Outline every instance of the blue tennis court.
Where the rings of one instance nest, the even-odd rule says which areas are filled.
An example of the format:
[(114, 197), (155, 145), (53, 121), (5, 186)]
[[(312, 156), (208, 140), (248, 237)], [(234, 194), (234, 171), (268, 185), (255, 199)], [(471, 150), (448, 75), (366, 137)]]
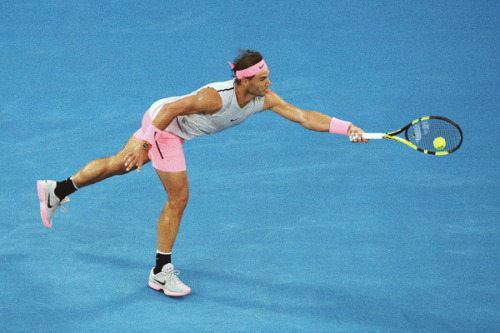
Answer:
[[(215, 2), (120, 1), (5, 0), (0, 3), (0, 108), (2, 153), (0, 247), (0, 328), (4, 332), (359, 332), (500, 332), (500, 199), (499, 151), (496, 139), (500, 110), (500, 3), (496, 1), (289, 1)], [(72, 194), (67, 213), (56, 212), (53, 229), (45, 229), (40, 220), (35, 182), (38, 178), (60, 180), (72, 175), (90, 160), (115, 154), (139, 126), (144, 112), (157, 99), (189, 93), (207, 83), (231, 79), (228, 63), (236, 57), (238, 48), (259, 50), (271, 69), (272, 89), (293, 105), (347, 119), (369, 132), (392, 131), (423, 115), (441, 115), (460, 123), (466, 139), (458, 152), (444, 157), (427, 156), (389, 140), (352, 145), (345, 136), (307, 131), (269, 111), (252, 117), (244, 124), (216, 135), (194, 139), (185, 145), (191, 194), (172, 259), (193, 292), (184, 298), (170, 298), (147, 287), (148, 272), (154, 264), (157, 219), (165, 200), (164, 191), (152, 167), (105, 181)]]

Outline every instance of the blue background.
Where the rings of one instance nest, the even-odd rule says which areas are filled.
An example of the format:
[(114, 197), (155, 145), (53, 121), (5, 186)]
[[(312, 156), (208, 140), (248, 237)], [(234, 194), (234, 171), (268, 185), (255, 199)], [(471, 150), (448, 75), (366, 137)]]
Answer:
[[(65, 1), (5, 0), (0, 3), (0, 137), (2, 144), (0, 251), (0, 325), (5, 332), (138, 332), (163, 330), (187, 332), (490, 332), (500, 331), (499, 149), (496, 141), (499, 116), (500, 2), (496, 1), (191, 1)], [(205, 83), (230, 79), (229, 61), (233, 60), (239, 48), (262, 51), (271, 69), (272, 88), (291, 104), (347, 119), (369, 132), (391, 131), (423, 115), (442, 115), (456, 120), (466, 133), (463, 148), (448, 157), (427, 156), (393, 142), (379, 141), (352, 146), (346, 137), (306, 131), (270, 112), (259, 114), (238, 127), (213, 136), (196, 139), (185, 145), (192, 194), (174, 252), (174, 262), (182, 280), (193, 288), (192, 295), (179, 299), (169, 298), (146, 287), (156, 248), (156, 221), (166, 197), (151, 165), (140, 172), (116, 177), (73, 194), (66, 214), (57, 212), (51, 231), (40, 223), (35, 183), (37, 179), (64, 180), (92, 159), (113, 155), (139, 126), (144, 111), (157, 99), (191, 92)]]

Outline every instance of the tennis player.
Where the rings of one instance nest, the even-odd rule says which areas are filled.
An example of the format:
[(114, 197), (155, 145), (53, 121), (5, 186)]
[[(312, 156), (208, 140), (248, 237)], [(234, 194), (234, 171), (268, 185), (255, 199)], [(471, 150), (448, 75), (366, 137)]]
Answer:
[(309, 130), (349, 135), (353, 142), (368, 141), (361, 138), (363, 131), (349, 122), (314, 111), (303, 110), (286, 102), (273, 91), (269, 89), (271, 82), (269, 78), (270, 72), (265, 61), (259, 52), (247, 50), (239, 55), (231, 65), (234, 78), (228, 81), (211, 83), (185, 96), (164, 98), (153, 103), (143, 116), (142, 125), (116, 155), (91, 161), (75, 174), (64, 181), (41, 180), (37, 181), (37, 189), (40, 202), (41, 219), (46, 227), (51, 228), (54, 212), (69, 200), (68, 196), (77, 190), (116, 175), (121, 175), (134, 170), (140, 171), (143, 165), (151, 161), (167, 193), (168, 198), (159, 218), (157, 226), (157, 242), (156, 265), (150, 272), (148, 285), (155, 290), (162, 290), (167, 296), (184, 296), (192, 290), (180, 280), (171, 262), (171, 255), (185, 207), (188, 201), (189, 191), (183, 147), (183, 143), (197, 137), (216, 133), (239, 124), (254, 114), (266, 110), (270, 110), (291, 121), (299, 124)]

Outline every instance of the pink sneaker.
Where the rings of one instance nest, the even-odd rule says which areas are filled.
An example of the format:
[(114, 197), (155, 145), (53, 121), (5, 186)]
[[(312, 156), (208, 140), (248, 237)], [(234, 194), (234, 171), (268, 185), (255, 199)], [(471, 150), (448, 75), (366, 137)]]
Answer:
[(42, 221), (44, 225), (48, 228), (52, 228), (52, 217), (55, 211), (60, 207), (63, 212), (66, 211), (62, 205), (70, 201), (69, 197), (65, 197), (62, 201), (55, 195), (54, 190), (56, 187), (56, 181), (48, 180), (37, 180), (37, 189), (38, 195), (40, 202), (40, 212)]

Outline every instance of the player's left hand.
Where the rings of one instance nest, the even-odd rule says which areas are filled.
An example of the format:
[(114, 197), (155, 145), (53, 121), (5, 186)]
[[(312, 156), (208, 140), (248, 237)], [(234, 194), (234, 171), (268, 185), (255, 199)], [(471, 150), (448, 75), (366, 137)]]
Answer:
[(349, 139), (352, 143), (365, 142), (369, 142), (369, 140), (365, 139), (362, 134), (364, 133), (364, 131), (356, 126), (352, 124), (351, 124), (348, 130), (348, 133)]

